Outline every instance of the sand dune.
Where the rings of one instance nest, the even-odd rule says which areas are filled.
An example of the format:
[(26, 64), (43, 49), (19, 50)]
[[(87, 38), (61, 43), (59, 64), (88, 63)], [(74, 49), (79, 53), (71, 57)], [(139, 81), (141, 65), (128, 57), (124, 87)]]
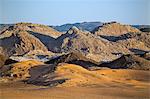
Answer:
[(118, 86), (125, 87), (127, 86), (140, 87), (144, 88), (150, 86), (149, 81), (150, 73), (145, 71), (127, 70), (122, 70), (124, 69), (118, 70), (114, 69), (102, 70), (93, 71), (89, 71), (79, 66), (71, 64), (61, 64), (64, 66), (60, 66), (56, 69), (56, 73), (64, 75), (61, 77), (65, 78), (69, 78), (69, 80), (68, 80), (62, 84), (58, 85), (59, 86), (63, 87), (74, 86), (88, 86), (98, 85), (107, 87), (112, 86)]
[(57, 78), (58, 79), (64, 78), (68, 78), (68, 80), (62, 84), (60, 84), (56, 87), (48, 87), (36, 86), (28, 84), (25, 84), (21, 82), (14, 82), (0, 83), (1, 84), (0, 89), (1, 87), (1, 97), (4, 99), (24, 99), (28, 98), (33, 99), (92, 99), (142, 99), (146, 99), (150, 98), (149, 95), (149, 90), (150, 86), (149, 81), (150, 73), (147, 71), (139, 70), (135, 70), (115, 69), (107, 69), (103, 70), (91, 71), (85, 69), (80, 66), (71, 64), (60, 64), (56, 70), (55, 73), (59, 75)]
[(130, 87), (128, 86), (135, 88), (137, 87), (142, 88), (149, 88), (150, 86), (149, 81), (150, 73), (147, 71), (139, 70), (121, 69), (104, 69), (100, 70), (90, 71), (78, 65), (64, 63), (60, 63), (54, 70), (52, 65), (47, 66), (47, 65), (42, 67), (42, 66), (36, 68), (32, 70), (32, 67), (30, 73), (31, 77), (30, 79), (29, 77), (28, 83), (36, 85), (53, 86), (66, 88), (64, 87), (90, 87), (97, 86), (108, 87), (112, 86), (117, 87)]

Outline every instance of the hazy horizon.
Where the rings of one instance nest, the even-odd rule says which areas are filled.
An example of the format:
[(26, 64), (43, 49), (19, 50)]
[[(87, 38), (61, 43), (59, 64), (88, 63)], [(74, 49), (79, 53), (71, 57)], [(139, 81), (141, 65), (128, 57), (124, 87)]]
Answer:
[(9, 24), (21, 22), (27, 22), (43, 24), (50, 25), (60, 25), (69, 23), (90, 22), (105, 22), (116, 21), (124, 24), (139, 25), (150, 25), (150, 1), (148, 0), (69, 0), (20, 0), (0, 0), (0, 24)]

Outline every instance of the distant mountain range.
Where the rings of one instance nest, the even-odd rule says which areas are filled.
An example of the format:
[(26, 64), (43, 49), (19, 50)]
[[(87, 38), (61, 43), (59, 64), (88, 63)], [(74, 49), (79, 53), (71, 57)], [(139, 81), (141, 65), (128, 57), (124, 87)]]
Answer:
[(61, 32), (65, 32), (69, 30), (71, 27), (75, 26), (81, 30), (84, 30), (91, 31), (97, 27), (100, 26), (104, 25), (103, 24), (102, 22), (84, 22), (80, 23), (76, 23), (70, 24), (65, 24), (58, 26), (52, 26), (53, 28)]
[[(75, 26), (81, 30), (91, 31), (97, 27), (100, 26), (104, 25), (103, 24), (102, 22), (84, 22), (80, 23), (75, 23), (69, 24), (65, 24), (58, 26), (49, 26), (51, 27), (57, 30), (57, 31), (64, 32), (68, 31), (71, 27)], [(1, 31), (4, 27), (5, 28), (9, 26), (12, 26), (14, 24), (0, 24), (0, 29)]]
[[(63, 32), (64, 32), (68, 31), (71, 27), (76, 26), (78, 29), (82, 30), (91, 31), (89, 32), (93, 31), (96, 27), (99, 27), (103, 25), (103, 22), (83, 22), (79, 23), (75, 23), (69, 24), (65, 24), (58, 26), (51, 26), (58, 31)], [(150, 32), (150, 25), (131, 25), (131, 26), (139, 29), (144, 32), (147, 32), (145, 31)]]
[(144, 32), (150, 32), (150, 25), (133, 25), (131, 26), (135, 27)]
[[(71, 23), (61, 25), (59, 26), (49, 26), (51, 27), (57, 30), (57, 31), (64, 32), (68, 31), (71, 27), (76, 26), (78, 29), (83, 30), (90, 31), (90, 32), (94, 30), (95, 28), (103, 25), (103, 22), (83, 22), (79, 23), (75, 23), (69, 24)], [(140, 29), (142, 31), (146, 31), (150, 32), (150, 25), (130, 25), (133, 27)], [(12, 25), (14, 24), (0, 24), (0, 30), (2, 30), (2, 29)]]

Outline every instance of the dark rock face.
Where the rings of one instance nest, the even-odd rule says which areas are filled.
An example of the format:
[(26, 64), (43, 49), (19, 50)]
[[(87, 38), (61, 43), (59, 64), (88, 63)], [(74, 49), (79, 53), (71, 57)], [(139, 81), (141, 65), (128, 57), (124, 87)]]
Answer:
[(145, 32), (150, 32), (150, 25), (131, 25), (134, 27), (138, 28), (140, 31)]
[(102, 67), (108, 67), (114, 69), (129, 69), (144, 70), (150, 70), (150, 61), (147, 60), (139, 56), (133, 55), (124, 55), (119, 58), (113, 61), (108, 63), (104, 63), (99, 66)]
[(148, 28), (141, 28), (140, 31), (145, 32), (150, 32), (150, 27)]
[(12, 59), (8, 59), (6, 60), (4, 65), (8, 65), (11, 64), (19, 62), (17, 61)]
[(38, 85), (43, 86), (52, 86), (50, 87), (55, 86), (64, 82), (66, 82), (64, 81), (68, 79), (57, 79), (55, 78), (59, 76), (55, 73), (54, 73), (56, 66), (57, 65), (44, 65), (40, 66), (41, 65), (34, 67), (30, 68), (29, 73), (31, 76), (26, 82), (30, 84)]
[(79, 65), (85, 68), (88, 68), (94, 66), (98, 66), (99, 63), (96, 62), (87, 58), (81, 54), (76, 52), (71, 52), (71, 53), (60, 56), (51, 60), (46, 62), (46, 64), (56, 64), (56, 65), (60, 63), (67, 63)]

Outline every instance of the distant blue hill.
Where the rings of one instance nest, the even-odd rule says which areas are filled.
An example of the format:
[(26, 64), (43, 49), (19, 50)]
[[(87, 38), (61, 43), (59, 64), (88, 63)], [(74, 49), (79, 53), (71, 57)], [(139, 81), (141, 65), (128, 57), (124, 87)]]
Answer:
[[(77, 23), (69, 24), (65, 24), (58, 26), (50, 26), (53, 28), (57, 30), (57, 31), (64, 32), (68, 31), (71, 27), (75, 26), (80, 29), (82, 30), (91, 31), (95, 29), (96, 27), (101, 26), (104, 24), (101, 22), (83, 22), (81, 23)], [(130, 25), (133, 27), (137, 28), (142, 31), (145, 32), (150, 32), (150, 25)], [(14, 24), (0, 24), (0, 30), (1, 30), (8, 27), (8, 26), (12, 26)]]
[(0, 30), (1, 30), (8, 27), (14, 25), (12, 24), (0, 24)]
[[(83, 22), (81, 23), (77, 23), (69, 24), (65, 24), (58, 26), (52, 26), (53, 28), (61, 32), (65, 32), (69, 30), (71, 27), (75, 26), (80, 29), (82, 30), (91, 31), (95, 29), (96, 27), (101, 26), (104, 24), (101, 22)], [(142, 31), (145, 32), (150, 32), (150, 25), (130, 25), (133, 27), (137, 28)]]
[(133, 25), (131, 26), (135, 27), (144, 32), (150, 32), (150, 25)]
[(65, 32), (68, 31), (71, 27), (75, 26), (80, 29), (83, 30), (91, 31), (97, 27), (102, 25), (104, 23), (100, 22), (84, 22), (82, 23), (78, 23), (70, 24), (66, 24), (58, 26), (53, 26), (53, 28), (61, 32)]

